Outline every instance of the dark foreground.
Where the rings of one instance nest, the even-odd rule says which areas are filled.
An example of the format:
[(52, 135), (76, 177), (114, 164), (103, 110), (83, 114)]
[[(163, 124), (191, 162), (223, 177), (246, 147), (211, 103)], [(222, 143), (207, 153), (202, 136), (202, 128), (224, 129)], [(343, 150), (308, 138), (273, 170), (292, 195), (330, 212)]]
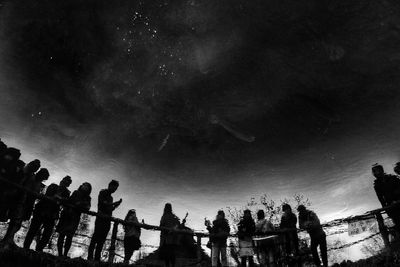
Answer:
[[(148, 267), (159, 266), (157, 265), (137, 265), (135, 264), (127, 265), (120, 263), (108, 264), (110, 263), (89, 261), (79, 258), (72, 258), (74, 259), (59, 257), (46, 253), (41, 253), (31, 250), (27, 250), (17, 247), (11, 249), (7, 249), (0, 247), (0, 267), (24, 267), (29, 266), (52, 267), (104, 267), (115, 266), (119, 267), (132, 266), (144, 266)], [(335, 267), (368, 267), (372, 266), (389, 267), (400, 267), (400, 253), (398, 252), (390, 253), (384, 252), (380, 254), (366, 259), (360, 260), (356, 262), (346, 261), (332, 265)], [(202, 266), (205, 266), (203, 262)]]
[[(0, 248), (0, 267), (25, 267), (29, 266), (52, 267), (97, 267), (120, 266), (118, 267), (129, 266), (124, 264), (113, 264), (94, 262), (88, 261), (81, 258), (72, 258), (74, 259), (59, 257), (46, 253), (39, 253), (35, 251), (31, 250), (26, 250), (21, 248), (17, 248), (9, 249)], [(128, 265), (131, 266), (138, 266), (136, 265)]]

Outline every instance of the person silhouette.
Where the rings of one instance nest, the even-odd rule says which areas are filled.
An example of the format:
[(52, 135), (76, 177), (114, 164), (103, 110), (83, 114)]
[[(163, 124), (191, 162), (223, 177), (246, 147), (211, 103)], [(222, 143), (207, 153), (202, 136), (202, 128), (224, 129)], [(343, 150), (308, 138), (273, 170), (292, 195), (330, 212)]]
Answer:
[[(3, 241), (11, 245), (15, 245), (14, 241), (14, 237), (21, 227), (23, 221), (28, 220), (31, 218), (33, 207), (36, 200), (36, 196), (29, 193), (23, 190), (20, 190), (20, 194), (15, 203), (15, 207), (11, 213), (10, 218), (10, 222), (5, 236)], [(34, 175), (26, 177), (22, 185), (24, 187), (35, 194), (39, 194), (42, 188), (42, 182), (48, 179), (49, 173), (46, 168), (42, 168)]]
[(140, 236), (141, 234), (141, 228), (137, 225), (133, 225), (139, 223), (138, 219), (136, 215), (136, 211), (134, 209), (130, 209), (132, 210), (129, 210), (125, 218), (125, 222), (128, 223), (124, 225), (125, 234), (124, 239), (124, 251), (125, 253), (124, 258), (124, 262), (125, 264), (129, 264), (129, 262), (134, 252), (134, 251), (138, 250), (141, 246)]
[[(94, 253), (94, 260), (100, 261), (102, 249), (106, 239), (111, 226), (111, 222), (109, 219), (98, 217), (96, 217), (95, 223), (95, 227), (94, 231), (88, 250), (88, 260), (93, 260), (93, 251)], [(107, 216), (112, 216), (112, 212), (122, 203), (122, 199), (116, 202), (113, 202), (112, 194), (115, 193), (119, 186), (119, 181), (112, 180), (109, 184), (107, 189), (101, 190), (98, 197), (98, 213)]]
[(208, 221), (204, 222), (210, 234), (211, 249), (211, 253), (212, 267), (217, 267), (219, 262), (221, 266), (225, 267), (228, 266), (227, 257), (227, 239), (229, 235), (230, 231), (229, 224), (225, 217), (225, 214), (223, 210), (219, 210), (215, 219), (212, 224)]
[(60, 208), (61, 203), (69, 198), (70, 194), (68, 188), (72, 182), (71, 177), (67, 176), (61, 180), (59, 185), (53, 183), (46, 188), (45, 196), (49, 199), (41, 199), (35, 206), (30, 226), (25, 238), (24, 243), (24, 248), (29, 249), (34, 237), (38, 234), (41, 227), (43, 227), (43, 233), (39, 236), (39, 240), (36, 245), (36, 251), (42, 251), (48, 243), (52, 235), (56, 220), (59, 218)]
[(164, 212), (161, 219), (160, 226), (171, 229), (172, 230), (161, 230), (160, 237), (160, 256), (164, 261), (166, 267), (174, 267), (176, 260), (176, 251), (178, 243), (178, 238), (177, 234), (173, 230), (179, 228), (180, 222), (179, 218), (174, 214), (172, 210), (172, 206), (170, 203), (166, 203), (164, 208)]
[(57, 226), (55, 231), (59, 233), (59, 236), (57, 242), (57, 247), (59, 256), (63, 256), (67, 257), (69, 250), (71, 246), (73, 237), (79, 225), (82, 211), (89, 211), (91, 206), (91, 199), (90, 195), (92, 190), (92, 187), (90, 183), (84, 182), (78, 189), (73, 192), (71, 196), (67, 201), (68, 204), (73, 206), (64, 206)]
[[(400, 179), (394, 175), (389, 174), (385, 174), (383, 166), (378, 164), (374, 164), (372, 168), (372, 172), (374, 177), (376, 178), (374, 182), (374, 188), (378, 198), (383, 208), (389, 206), (399, 201), (400, 201)], [(396, 232), (400, 233), (400, 206), (385, 210), (387, 214), (390, 217), (395, 225)], [(396, 172), (400, 168), (395, 166), (394, 171)]]
[(303, 229), (307, 231), (311, 239), (311, 250), (314, 262), (316, 266), (321, 266), (321, 260), (318, 253), (318, 246), (320, 247), (322, 262), (324, 267), (328, 267), (327, 247), (326, 234), (321, 226), (320, 221), (317, 215), (313, 211), (309, 210), (303, 205), (299, 205), (297, 209), (299, 213), (299, 223), (300, 229)]

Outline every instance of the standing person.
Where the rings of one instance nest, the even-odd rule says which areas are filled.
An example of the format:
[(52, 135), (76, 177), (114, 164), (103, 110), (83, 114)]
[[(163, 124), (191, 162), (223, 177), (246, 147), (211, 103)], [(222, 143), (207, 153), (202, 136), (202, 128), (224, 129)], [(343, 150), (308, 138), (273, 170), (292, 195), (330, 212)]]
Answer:
[(124, 241), (124, 249), (125, 253), (124, 260), (124, 264), (129, 264), (131, 258), (134, 252), (134, 251), (138, 250), (141, 246), (140, 236), (141, 234), (141, 228), (137, 225), (133, 225), (135, 224), (139, 224), (139, 222), (136, 215), (136, 211), (134, 209), (130, 209), (132, 210), (129, 210), (125, 218), (125, 222), (128, 223), (124, 225), (125, 234)]
[(24, 243), (24, 248), (29, 249), (34, 237), (40, 232), (40, 228), (43, 227), (43, 231), (36, 246), (36, 251), (42, 251), (48, 243), (51, 237), (56, 221), (59, 217), (61, 203), (65, 201), (69, 198), (70, 194), (68, 188), (72, 182), (71, 177), (67, 176), (60, 181), (59, 185), (53, 183), (46, 188), (45, 196), (49, 199), (41, 199), (35, 206), (33, 213), (33, 217), (28, 231), (25, 238)]
[[(90, 244), (88, 250), (88, 260), (93, 260), (93, 253), (95, 250), (94, 260), (100, 261), (102, 249), (106, 239), (111, 226), (111, 221), (106, 218), (96, 217), (95, 223), (95, 227)], [(119, 181), (112, 180), (109, 184), (107, 189), (101, 190), (98, 197), (98, 212), (99, 214), (111, 217), (114, 210), (122, 203), (122, 199), (116, 202), (113, 202), (112, 194), (115, 193), (119, 186)]]
[(160, 226), (171, 229), (172, 230), (161, 230), (160, 237), (160, 253), (161, 259), (163, 259), (166, 267), (174, 267), (176, 260), (176, 251), (178, 243), (178, 236), (173, 230), (178, 228), (180, 224), (179, 218), (174, 214), (172, 210), (172, 206), (170, 203), (166, 203), (164, 208), (164, 212), (160, 222)]
[[(385, 173), (382, 165), (375, 164), (372, 168), (372, 172), (375, 178), (374, 184), (374, 188), (376, 192), (378, 198), (383, 208), (391, 205), (400, 200), (400, 179), (393, 175), (387, 174)], [(395, 225), (395, 228), (398, 233), (400, 233), (400, 207), (394, 207), (386, 211), (388, 215), (392, 220)], [(395, 172), (400, 169), (395, 167)]]
[[(5, 236), (3, 241), (11, 245), (15, 245), (14, 241), (14, 237), (21, 227), (23, 221), (30, 219), (35, 201), (37, 196), (22, 190), (20, 192), (20, 196), (17, 198), (14, 210), (11, 213), (10, 218), (10, 222)], [(30, 176), (24, 181), (22, 185), (31, 192), (35, 194), (39, 194), (41, 190), (42, 186), (42, 182), (48, 179), (49, 173), (47, 169), (41, 168), (34, 176)]]
[(0, 178), (3, 180), (0, 180), (0, 221), (6, 221), (7, 219), (8, 202), (6, 200), (8, 194), (14, 190), (14, 188), (8, 182), (18, 183), (17, 179), (19, 170), (19, 159), (21, 155), (20, 151), (15, 148), (10, 147), (6, 148), (3, 154), (0, 159)]
[(78, 189), (74, 191), (70, 197), (67, 202), (70, 206), (65, 206), (62, 211), (59, 222), (55, 231), (59, 233), (57, 244), (58, 252), (59, 256), (63, 256), (67, 257), (69, 250), (71, 246), (73, 237), (79, 225), (81, 215), (83, 211), (89, 211), (91, 206), (91, 199), (90, 195), (92, 190), (92, 187), (90, 183), (84, 182)]
[(225, 218), (225, 214), (223, 210), (219, 210), (216, 217), (216, 220), (213, 220), (212, 227), (210, 221), (206, 220), (205, 224), (210, 234), (210, 241), (212, 246), (211, 249), (211, 255), (212, 267), (217, 267), (219, 259), (222, 267), (228, 266), (227, 257), (227, 239), (229, 235), (230, 231), (230, 227), (228, 222)]
[[(0, 203), (4, 203), (7, 205), (0, 205), (3, 206), (0, 213), (3, 214), (0, 216), (6, 219), (10, 219), (11, 214), (12, 214), (16, 207), (18, 200), (25, 192), (16, 187), (10, 186), (9, 192), (5, 194), (3, 200), (0, 201)], [(24, 186), (25, 181), (30, 180), (40, 168), (40, 161), (36, 159), (24, 166), (24, 162), (20, 161), (18, 169), (18, 176), (15, 182), (16, 183), (21, 186)]]
[(241, 258), (241, 265), (242, 267), (246, 266), (248, 260), (250, 267), (254, 266), (254, 262), (253, 257), (254, 255), (253, 242), (252, 238), (255, 233), (255, 223), (252, 217), (250, 210), (245, 210), (243, 217), (239, 223), (238, 226), (239, 249), (239, 254)]
[[(4, 191), (0, 194), (0, 221), (8, 221), (10, 213), (14, 210), (16, 203), (17, 199), (21, 194), (20, 190), (16, 187), (7, 183), (1, 184), (1, 186)], [(10, 182), (15, 184), (22, 185), (25, 177), (32, 173), (32, 176), (40, 167), (40, 162), (37, 160), (32, 161), (25, 166), (25, 163), (21, 160), (17, 160), (15, 165), (15, 169), (13, 175), (7, 179)], [(36, 163), (39, 162), (39, 165)]]
[[(257, 241), (258, 255), (260, 266), (275, 266), (274, 253), (275, 255), (275, 238), (278, 236), (274, 236), (264, 240)], [(265, 214), (263, 210), (259, 210), (257, 213), (257, 221), (255, 225), (255, 235), (266, 236), (268, 232), (274, 231), (274, 226), (270, 221), (265, 218)]]
[(321, 225), (318, 217), (313, 211), (307, 210), (304, 205), (298, 205), (299, 219), (299, 223), (300, 229), (304, 229), (309, 233), (311, 240), (311, 249), (314, 262), (317, 266), (321, 266), (321, 261), (318, 252), (318, 245), (320, 249), (323, 266), (326, 267), (328, 266), (327, 250), (327, 246), (326, 235)]
[(292, 212), (292, 207), (288, 204), (283, 204), (282, 208), (283, 214), (281, 218), (280, 227), (281, 230), (286, 230), (288, 231), (284, 233), (283, 238), (284, 236), (285, 251), (287, 255), (293, 255), (293, 254), (297, 255), (298, 253), (298, 238), (296, 224), (297, 226), (297, 219), (296, 215)]

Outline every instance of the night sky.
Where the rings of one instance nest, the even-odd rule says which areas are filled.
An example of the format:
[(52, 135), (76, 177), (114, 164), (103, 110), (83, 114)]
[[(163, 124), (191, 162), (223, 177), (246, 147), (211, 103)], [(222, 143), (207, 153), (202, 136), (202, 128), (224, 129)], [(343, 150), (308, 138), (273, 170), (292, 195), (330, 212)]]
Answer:
[[(277, 200), (301, 192), (312, 200), (314, 210), (325, 220), (360, 213), (379, 206), (372, 188), (371, 165), (380, 161), (390, 173), (393, 164), (400, 160), (399, 90), (400, 82), (400, 6), (397, 1), (347, 0), (288, 0), (274, 1), (258, 0), (122, 1), (87, 0), (41, 1), (20, 0), (16, 1), (0, 1), (0, 136), (6, 143), (20, 148), (26, 161), (39, 158), (51, 172), (51, 183), (70, 173), (73, 179), (72, 190), (85, 180), (94, 184), (93, 207), (97, 201), (97, 193), (112, 179), (120, 180), (121, 186), (115, 197), (125, 199), (115, 216), (123, 217), (128, 209), (136, 208), (139, 216), (149, 223), (158, 224), (164, 202), (171, 202), (180, 218), (189, 210), (188, 225), (196, 229), (203, 229), (203, 217), (213, 218), (219, 208), (244, 205), (248, 199), (265, 193)], [(236, 132), (255, 139), (243, 140), (213, 121), (215, 117), (230, 124)]]

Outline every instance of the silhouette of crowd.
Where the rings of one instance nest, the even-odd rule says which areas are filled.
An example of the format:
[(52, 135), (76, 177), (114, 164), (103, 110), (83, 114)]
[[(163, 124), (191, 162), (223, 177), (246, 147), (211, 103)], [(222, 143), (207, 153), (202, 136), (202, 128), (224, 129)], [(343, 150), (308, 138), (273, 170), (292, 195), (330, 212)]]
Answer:
[[(36, 251), (43, 251), (55, 230), (58, 234), (57, 247), (59, 256), (67, 257), (76, 231), (80, 222), (82, 213), (90, 211), (92, 186), (87, 182), (82, 183), (72, 194), (69, 188), (73, 179), (69, 176), (64, 176), (58, 184), (52, 183), (46, 189), (43, 183), (50, 177), (49, 171), (41, 166), (41, 162), (37, 159), (26, 164), (20, 159), (21, 153), (17, 148), (9, 147), (0, 140), (0, 221), (8, 223), (8, 227), (2, 242), (3, 246), (14, 247), (14, 235), (20, 230), (23, 221), (31, 221), (23, 245), (24, 249), (30, 249), (32, 242), (36, 238)], [(301, 205), (297, 206), (298, 216), (292, 211), (292, 207), (285, 203), (282, 207), (282, 214), (279, 226), (274, 226), (263, 210), (258, 210), (255, 221), (250, 210), (245, 210), (237, 226), (238, 250), (241, 266), (254, 266), (254, 256), (257, 256), (260, 266), (277, 266), (277, 256), (276, 249), (277, 243), (283, 244), (284, 255), (293, 259), (288, 266), (300, 266), (298, 229), (305, 230), (309, 235), (311, 242), (310, 248), (314, 263), (318, 266), (328, 266), (328, 260), (326, 234), (316, 213)], [(110, 230), (112, 212), (122, 204), (122, 198), (114, 202), (113, 195), (119, 187), (119, 181), (111, 180), (106, 188), (100, 191), (98, 197), (98, 204), (94, 230), (88, 249), (88, 260), (100, 261), (105, 241)], [(160, 223), (160, 240), (159, 255), (167, 267), (176, 265), (176, 255), (180, 240), (178, 230), (185, 229), (186, 217), (182, 221), (173, 213), (172, 204), (166, 203)], [(231, 228), (223, 210), (219, 210), (214, 221), (205, 220), (205, 226), (209, 233), (209, 241), (207, 245), (211, 250), (211, 263), (213, 267), (228, 266), (227, 251), (227, 241), (231, 234)], [(385, 173), (382, 165), (374, 164), (371, 170), (375, 179), (374, 186), (377, 196), (384, 208), (400, 202), (400, 163), (394, 166), (395, 175)], [(125, 235), (124, 239), (125, 263), (129, 263), (133, 253), (141, 247), (141, 228), (135, 209), (130, 209), (124, 220)], [(400, 234), (400, 208), (396, 205), (387, 209), (387, 213), (394, 223), (396, 232)], [(37, 197), (44, 191), (43, 197)]]

